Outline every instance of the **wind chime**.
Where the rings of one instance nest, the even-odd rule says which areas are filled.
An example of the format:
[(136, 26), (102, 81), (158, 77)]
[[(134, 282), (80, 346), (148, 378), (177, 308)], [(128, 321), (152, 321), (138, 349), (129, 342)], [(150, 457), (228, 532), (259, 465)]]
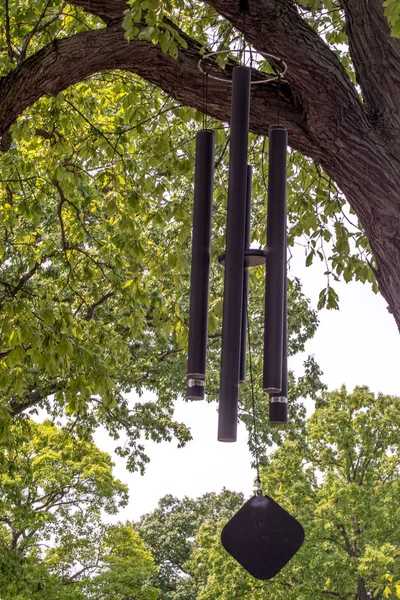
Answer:
[[(269, 128), (268, 204), (267, 209), (267, 251), (250, 248), (252, 166), (248, 164), (248, 145), (251, 85), (269, 82), (273, 79), (251, 81), (251, 67), (237, 65), (233, 70), (232, 81), (214, 76), (204, 70), (203, 62), (219, 53), (206, 54), (199, 62), (199, 67), (206, 79), (206, 91), (208, 77), (232, 84), (232, 91), (228, 195), (225, 253), (218, 258), (225, 267), (218, 432), (218, 441), (234, 442), (237, 438), (238, 391), (246, 376), (246, 331), (248, 327), (247, 303), (248, 289), (248, 268), (266, 263), (263, 388), (269, 395), (269, 422), (275, 424), (287, 423), (287, 329), (286, 246), (286, 173), (287, 129), (278, 123)], [(196, 137), (194, 201), (187, 382), (187, 399), (202, 400), (205, 393), (210, 256), (214, 165), (215, 133), (203, 126)], [(257, 455), (257, 494), (246, 503), (223, 529), (221, 537), (225, 549), (254, 577), (265, 580), (274, 577), (295, 554), (303, 543), (304, 531), (300, 523), (271, 498), (262, 494)], [(286, 70), (286, 64), (275, 56), (263, 54), (267, 59), (272, 59), (283, 68), (276, 78), (280, 81)]]

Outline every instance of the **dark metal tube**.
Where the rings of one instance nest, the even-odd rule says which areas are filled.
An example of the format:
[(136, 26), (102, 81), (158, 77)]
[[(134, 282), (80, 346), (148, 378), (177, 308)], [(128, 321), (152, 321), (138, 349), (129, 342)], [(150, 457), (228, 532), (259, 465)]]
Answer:
[(199, 130), (196, 136), (196, 145), (193, 224), (191, 276), (190, 301), (187, 379), (187, 398), (193, 400), (200, 400), (204, 398), (207, 344), (209, 280), (211, 234), (214, 164), (215, 132), (210, 130)]
[(269, 156), (268, 189), (267, 242), (268, 250), (266, 266), (265, 309), (264, 336), (264, 355), (263, 390), (273, 394), (281, 391), (282, 387), (283, 330), (284, 312), (284, 284), (286, 268), (286, 165), (287, 143), (287, 129), (282, 126), (271, 126), (269, 132)]
[(248, 67), (238, 66), (233, 71), (231, 126), (226, 240), (226, 248), (221, 359), (218, 440), (228, 442), (236, 441), (237, 434), (238, 392), (243, 291), (244, 255), (247, 178), (247, 163), (250, 101), (251, 71)]
[(270, 424), (286, 424), (288, 419), (288, 384), (287, 361), (287, 355), (288, 351), (287, 344), (287, 283), (286, 274), (285, 274), (284, 297), (284, 312), (283, 335), (283, 347), (282, 370), (282, 386), (281, 391), (274, 394), (270, 394), (269, 401), (269, 420)]
[[(246, 374), (247, 326), (248, 289), (249, 268), (246, 265), (244, 268), (243, 289), (242, 314), (241, 341), (240, 361), (239, 378), (239, 383), (244, 383), (246, 378)], [(247, 250), (250, 246), (251, 216), (251, 204), (252, 182), (252, 175), (253, 169), (251, 165), (247, 165), (247, 181), (246, 204), (245, 240), (244, 246)]]

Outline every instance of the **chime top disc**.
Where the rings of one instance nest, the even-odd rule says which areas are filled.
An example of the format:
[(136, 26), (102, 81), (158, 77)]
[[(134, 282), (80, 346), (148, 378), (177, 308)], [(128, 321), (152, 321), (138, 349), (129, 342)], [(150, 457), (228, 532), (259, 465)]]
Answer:
[(265, 580), (272, 578), (284, 567), (300, 548), (305, 538), (304, 530), (300, 523), (270, 497), (260, 495), (251, 497), (224, 527), (221, 534), (221, 540), (224, 547), (254, 578)]
[[(266, 263), (266, 259), (267, 251), (262, 249), (250, 248), (249, 249), (245, 249), (244, 254), (244, 265), (247, 267), (252, 267), (261, 265)], [(225, 252), (218, 256), (218, 260), (220, 264), (225, 265)]]

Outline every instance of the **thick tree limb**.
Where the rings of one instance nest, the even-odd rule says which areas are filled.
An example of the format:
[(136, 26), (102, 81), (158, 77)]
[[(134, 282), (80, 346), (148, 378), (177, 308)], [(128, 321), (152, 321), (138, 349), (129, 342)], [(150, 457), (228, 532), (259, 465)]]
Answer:
[[(206, 0), (209, 5), (231, 22), (244, 33), (247, 40), (258, 50), (279, 56), (287, 63), (288, 69), (285, 79), (289, 82), (300, 102), (307, 112), (307, 119), (311, 130), (318, 134), (321, 127), (321, 117), (324, 116), (326, 125), (336, 120), (339, 104), (344, 114), (347, 109), (356, 113), (362, 122), (366, 122), (356, 91), (343, 66), (328, 46), (298, 13), (294, 4), (286, 0), (249, 0), (249, 13), (245, 21), (237, 12), (237, 3), (231, 0)], [(335, 89), (335, 102), (332, 102), (332, 93)]]
[(371, 119), (384, 127), (386, 136), (390, 139), (398, 139), (400, 127), (400, 106), (399, 99), (400, 77), (400, 40), (390, 36), (390, 29), (384, 13), (382, 0), (340, 0), (346, 16), (346, 27), (350, 51), (357, 76)]
[(44, 390), (39, 389), (32, 392), (25, 397), (21, 402), (17, 401), (13, 401), (9, 404), (8, 409), (11, 417), (17, 416), (26, 410), (35, 406), (52, 394), (56, 393), (58, 390), (62, 389), (65, 385), (65, 381), (54, 382), (51, 386)]
[[(201, 110), (204, 106), (201, 92), (202, 76), (198, 68), (199, 53), (197, 44), (188, 37), (188, 49), (180, 51), (179, 60), (174, 59), (149, 42), (136, 40), (128, 42), (119, 23), (100, 30), (81, 33), (52, 43), (33, 55), (0, 82), (0, 136), (4, 133), (24, 110), (46, 94), (53, 95), (95, 73), (112, 69), (120, 69), (133, 72), (143, 77), (183, 103)], [(288, 86), (282, 86), (280, 99), (282, 122), (287, 123), (292, 139), (292, 144), (308, 154), (312, 151), (313, 141), (309, 137), (302, 107), (295, 101)], [(258, 133), (266, 133), (277, 111), (279, 95), (277, 85), (269, 85), (254, 91), (252, 105), (252, 130)], [(211, 115), (226, 122), (230, 115), (230, 96), (224, 83), (210, 82), (208, 108)]]
[(123, 0), (72, 0), (71, 4), (81, 7), (88, 13), (98, 16), (106, 22), (112, 20), (121, 18), (124, 12), (128, 7), (127, 3)]
[[(300, 17), (294, 5), (286, 0), (249, 0), (250, 12), (246, 22), (246, 38), (259, 50), (279, 56), (288, 63), (287, 79), (295, 95), (305, 109), (307, 122), (311, 137), (316, 141), (311, 155), (336, 182), (355, 211), (368, 237), (378, 265), (377, 278), (382, 294), (386, 299), (400, 329), (400, 210), (399, 184), (400, 150), (396, 153), (392, 144), (385, 144), (381, 134), (358, 99), (356, 91), (340, 62), (314, 30)], [(231, 0), (206, 0), (210, 5), (239, 28), (244, 29), (244, 20), (238, 18), (236, 3)], [(400, 87), (393, 81), (393, 93), (400, 95)]]

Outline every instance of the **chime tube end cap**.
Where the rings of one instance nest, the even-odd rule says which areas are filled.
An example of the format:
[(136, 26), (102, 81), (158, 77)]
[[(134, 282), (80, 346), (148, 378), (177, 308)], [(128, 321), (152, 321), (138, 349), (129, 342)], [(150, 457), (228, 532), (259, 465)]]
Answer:
[(263, 387), (263, 391), (270, 394), (277, 394), (280, 392), (281, 392), (282, 387), (267, 386), (269, 387), (265, 386), (267, 387)]
[(187, 379), (186, 399), (190, 400), (203, 400), (205, 397), (205, 376), (200, 374), (188, 374)]
[(227, 437), (218, 435), (218, 440), (219, 442), (232, 443), (237, 441), (237, 437)]
[(282, 125), (274, 124), (269, 127), (269, 131), (287, 131), (287, 130), (286, 126)]
[(186, 399), (192, 401), (200, 401), (205, 399), (205, 394), (200, 392), (191, 392), (187, 391), (186, 395)]
[(224, 407), (220, 405), (220, 409), (218, 421), (218, 434), (217, 439), (221, 442), (227, 442), (229, 443), (236, 442), (237, 438), (237, 411), (228, 410), (224, 410)]

